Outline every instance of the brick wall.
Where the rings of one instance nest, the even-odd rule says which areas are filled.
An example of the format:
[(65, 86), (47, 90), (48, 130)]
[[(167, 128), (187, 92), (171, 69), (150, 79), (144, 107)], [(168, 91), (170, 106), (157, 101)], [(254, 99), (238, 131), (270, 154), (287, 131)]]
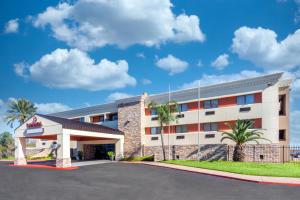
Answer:
[[(168, 159), (193, 160), (199, 160), (197, 159), (204, 160), (232, 160), (233, 151), (235, 146), (228, 146), (225, 144), (207, 144), (203, 145), (200, 145), (200, 153), (198, 157), (198, 145), (170, 145), (170, 159), (169, 156), (169, 147), (165, 145), (166, 157)], [(282, 154), (281, 147), (277, 145), (259, 145), (249, 144), (244, 146), (244, 151), (246, 155), (245, 161), (250, 162), (282, 162)], [(154, 155), (156, 161), (163, 160), (162, 150), (162, 146), (144, 146), (144, 155), (147, 156)]]
[(127, 157), (132, 157), (141, 156), (142, 149), (141, 148), (141, 132), (142, 134), (141, 122), (142, 108), (145, 109), (142, 106), (143, 101), (137, 101), (139, 102), (135, 102), (124, 104), (120, 104), (118, 107), (118, 129), (124, 132), (124, 156)]
[[(201, 161), (202, 160), (226, 160), (227, 158), (227, 146), (222, 144), (208, 144), (206, 145), (200, 145), (200, 155), (198, 158), (198, 145), (171, 145), (170, 148), (170, 159), (192, 160), (198, 160), (199, 157)], [(163, 159), (162, 151), (162, 147), (160, 146), (148, 146), (144, 147), (144, 155), (147, 156), (153, 155), (155, 156), (155, 160), (158, 161)], [(166, 157), (168, 160), (169, 152), (169, 147), (165, 145)]]

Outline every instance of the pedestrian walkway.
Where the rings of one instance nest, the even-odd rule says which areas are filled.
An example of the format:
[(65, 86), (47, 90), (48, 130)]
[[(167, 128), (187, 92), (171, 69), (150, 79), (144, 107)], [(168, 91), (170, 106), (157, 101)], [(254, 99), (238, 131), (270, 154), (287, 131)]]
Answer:
[(92, 161), (72, 161), (72, 166), (78, 166), (76, 167), (85, 166), (94, 165), (101, 164), (110, 163), (113, 161), (105, 160), (94, 160)]
[(158, 162), (129, 162), (127, 163), (141, 164), (154, 166), (161, 167), (170, 168), (185, 171), (196, 173), (198, 173), (215, 176), (224, 178), (228, 178), (232, 179), (245, 181), (258, 183), (263, 184), (283, 184), (287, 185), (300, 186), (300, 178), (279, 177), (256, 176), (250, 175), (246, 175), (220, 171), (191, 167), (179, 165), (169, 164)]

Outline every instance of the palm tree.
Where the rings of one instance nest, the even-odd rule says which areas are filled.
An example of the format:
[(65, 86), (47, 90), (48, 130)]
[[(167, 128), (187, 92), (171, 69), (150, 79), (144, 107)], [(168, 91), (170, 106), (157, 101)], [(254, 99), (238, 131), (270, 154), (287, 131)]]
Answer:
[(12, 127), (13, 127), (13, 125), (16, 121), (22, 124), (33, 115), (35, 114), (37, 109), (32, 102), (26, 99), (13, 99), (10, 103), (7, 111), (7, 115), (5, 118), (6, 123)]
[(172, 122), (177, 120), (177, 115), (174, 116), (173, 113), (178, 112), (177, 103), (178, 102), (172, 101), (168, 102), (164, 104), (159, 104), (153, 101), (149, 103), (148, 107), (151, 111), (151, 109), (155, 109), (157, 114), (158, 119), (160, 126), (160, 131), (161, 141), (163, 156), (163, 160), (166, 160), (165, 150), (164, 146), (163, 135), (163, 131), (164, 133), (163, 127), (164, 125), (168, 125)]
[(263, 133), (262, 133), (257, 130), (252, 130), (251, 127), (253, 127), (254, 122), (249, 120), (236, 120), (238, 121), (234, 124), (226, 123), (226, 126), (230, 128), (232, 132), (223, 132), (221, 142), (226, 139), (232, 140), (236, 143), (234, 148), (233, 157), (233, 161), (240, 161), (240, 162), (244, 161), (245, 155), (244, 151), (243, 150), (244, 144), (251, 141), (256, 143), (259, 144), (259, 140), (266, 140), (270, 141), (267, 139), (262, 137)]

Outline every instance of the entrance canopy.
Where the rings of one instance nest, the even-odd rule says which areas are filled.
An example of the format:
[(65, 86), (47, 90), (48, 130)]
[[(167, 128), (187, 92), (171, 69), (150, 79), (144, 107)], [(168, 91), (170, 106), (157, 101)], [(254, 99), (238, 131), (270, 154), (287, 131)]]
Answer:
[(70, 141), (80, 141), (103, 140), (116, 140), (116, 151), (117, 157), (123, 157), (124, 133), (116, 129), (111, 128), (100, 125), (89, 123), (76, 121), (68, 119), (40, 114), (36, 114), (15, 130), (16, 142), (15, 160), (15, 164), (26, 164), (25, 155), (26, 146), (25, 141), (26, 138), (44, 139), (53, 140), (57, 140), (58, 148), (57, 155), (56, 166), (61, 167), (67, 167), (71, 165), (70, 152)]

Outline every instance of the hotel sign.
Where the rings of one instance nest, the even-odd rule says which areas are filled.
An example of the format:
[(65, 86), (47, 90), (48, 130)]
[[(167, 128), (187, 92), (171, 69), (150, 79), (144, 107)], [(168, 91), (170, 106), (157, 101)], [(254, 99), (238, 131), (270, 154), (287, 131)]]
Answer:
[(42, 122), (37, 121), (37, 118), (35, 117), (33, 117), (32, 122), (26, 124), (27, 127), (26, 134), (41, 133), (43, 133)]
[(42, 122), (38, 122), (36, 117), (33, 117), (33, 119), (31, 123), (27, 123), (26, 125), (28, 129), (35, 128), (41, 128), (42, 126)]

